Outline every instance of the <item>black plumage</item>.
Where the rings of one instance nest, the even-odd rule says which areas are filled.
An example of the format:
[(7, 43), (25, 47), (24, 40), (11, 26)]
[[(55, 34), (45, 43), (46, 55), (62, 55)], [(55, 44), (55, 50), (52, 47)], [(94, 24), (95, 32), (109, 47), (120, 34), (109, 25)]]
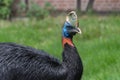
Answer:
[[(63, 61), (61, 62), (57, 59), (53, 57), (46, 53), (46, 52), (29, 47), (27, 47), (19, 45), (12, 43), (0, 43), (0, 80), (80, 80), (82, 75), (83, 69), (82, 63), (79, 55), (75, 46), (68, 45), (70, 44), (65, 42), (62, 55)], [(72, 40), (73, 35), (71, 36), (70, 34), (71, 38), (70, 39)]]

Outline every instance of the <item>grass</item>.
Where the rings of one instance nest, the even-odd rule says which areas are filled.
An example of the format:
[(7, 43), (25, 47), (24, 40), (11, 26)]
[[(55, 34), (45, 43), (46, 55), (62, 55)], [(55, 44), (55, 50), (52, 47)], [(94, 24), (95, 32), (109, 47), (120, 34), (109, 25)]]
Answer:
[[(120, 36), (119, 38), (120, 32), (120, 15), (115, 16), (115, 15), (104, 16), (90, 15), (92, 16), (86, 15), (82, 16), (81, 15), (79, 19), (80, 27), (82, 30), (83, 34), (81, 35), (76, 35), (74, 39), (74, 42), (78, 50), (83, 61), (84, 69), (83, 77), (82, 80), (120, 80)], [(60, 59), (61, 59), (62, 48), (61, 41), (61, 28), (63, 24), (64, 20), (64, 16), (60, 16), (55, 18), (50, 17), (46, 18), (43, 20), (38, 21), (33, 19), (31, 20), (19, 20), (12, 22), (4, 21), (0, 20), (0, 42), (12, 42), (28, 46), (31, 46), (38, 49), (42, 49), (54, 56)]]

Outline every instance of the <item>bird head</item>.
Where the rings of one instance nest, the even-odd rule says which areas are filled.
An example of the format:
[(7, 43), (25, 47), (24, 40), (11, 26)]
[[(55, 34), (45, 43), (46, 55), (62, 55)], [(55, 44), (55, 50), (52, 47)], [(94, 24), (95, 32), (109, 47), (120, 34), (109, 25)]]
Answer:
[(63, 26), (63, 30), (62, 31), (63, 37), (70, 38), (72, 38), (76, 33), (80, 33), (81, 35), (81, 31), (79, 27), (78, 29), (79, 24), (78, 23), (77, 15), (75, 11), (70, 11), (72, 12), (68, 13), (67, 17), (66, 15), (66, 20)]

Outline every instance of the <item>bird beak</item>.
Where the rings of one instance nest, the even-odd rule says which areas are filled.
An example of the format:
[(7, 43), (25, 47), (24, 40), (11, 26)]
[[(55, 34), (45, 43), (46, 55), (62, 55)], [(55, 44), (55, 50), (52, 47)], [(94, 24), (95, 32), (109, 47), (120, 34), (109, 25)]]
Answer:
[(77, 33), (81, 34), (82, 33), (80, 28), (79, 27), (79, 23), (76, 12), (74, 11), (72, 11), (67, 15), (66, 20), (67, 22), (72, 23), (70, 24), (75, 27), (72, 28), (74, 29), (68, 30), (70, 33)]
[(82, 33), (80, 28), (76, 27), (72, 30), (75, 32), (81, 34)]
[(79, 27), (79, 21), (77, 19), (76, 23), (76, 27), (78, 31), (77, 33), (82, 34), (82, 32), (80, 28)]
[(82, 32), (80, 28), (77, 28), (78, 32), (76, 33), (82, 34)]
[(68, 29), (68, 32), (71, 33), (77, 33), (81, 34), (82, 33), (80, 28), (76, 27), (71, 28), (73, 29)]

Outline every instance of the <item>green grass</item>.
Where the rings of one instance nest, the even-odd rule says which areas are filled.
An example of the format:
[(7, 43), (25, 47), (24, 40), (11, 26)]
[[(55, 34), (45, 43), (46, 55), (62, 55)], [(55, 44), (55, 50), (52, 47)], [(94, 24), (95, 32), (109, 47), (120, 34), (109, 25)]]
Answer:
[[(120, 15), (114, 16), (116, 15), (102, 16), (98, 16), (94, 15), (90, 16), (84, 15), (86, 16), (81, 16), (79, 19), (80, 27), (82, 30), (82, 35), (77, 34), (74, 38), (74, 42), (78, 50), (83, 61), (84, 69), (83, 77), (82, 80), (120, 80), (120, 34)], [(43, 20), (38, 21), (36, 20), (19, 20), (11, 22), (5, 21), (0, 20), (0, 42), (12, 42), (28, 46), (31, 46), (38, 49), (42, 49), (54, 56), (60, 59), (61, 59), (62, 48), (61, 41), (61, 29), (64, 21), (64, 17), (62, 16), (60, 16), (55, 18), (49, 17)]]

